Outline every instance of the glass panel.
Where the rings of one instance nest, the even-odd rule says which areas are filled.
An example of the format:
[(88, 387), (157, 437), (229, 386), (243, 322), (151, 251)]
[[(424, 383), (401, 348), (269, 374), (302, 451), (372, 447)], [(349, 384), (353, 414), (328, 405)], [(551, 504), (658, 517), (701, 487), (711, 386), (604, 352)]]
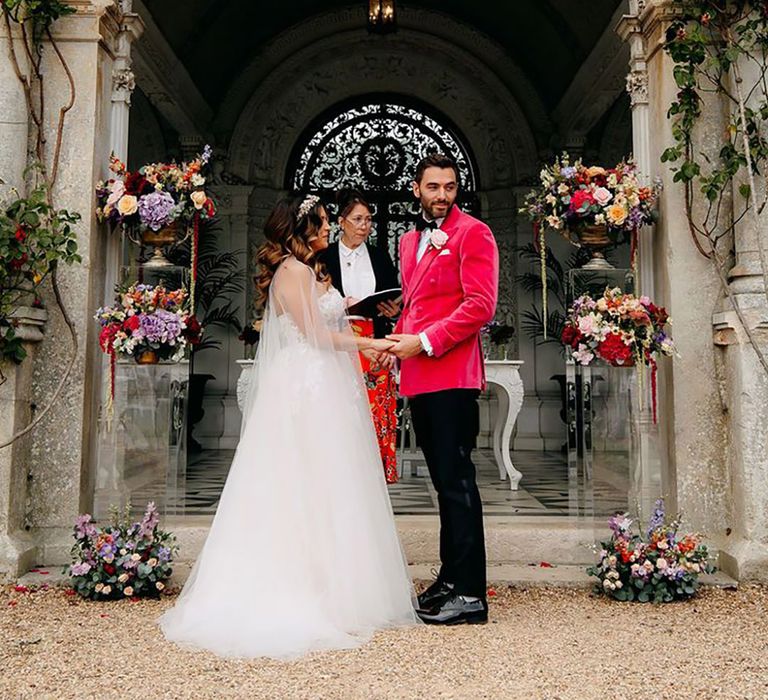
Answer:
[(121, 509), (130, 503), (133, 514), (141, 514), (149, 501), (154, 501), (163, 514), (174, 514), (182, 511), (186, 465), (186, 417), (188, 374), (188, 362), (139, 365), (130, 361), (118, 361), (115, 367), (114, 406), (112, 417), (104, 416), (100, 423), (99, 448), (94, 499), (94, 514), (97, 519), (106, 518), (113, 507)]

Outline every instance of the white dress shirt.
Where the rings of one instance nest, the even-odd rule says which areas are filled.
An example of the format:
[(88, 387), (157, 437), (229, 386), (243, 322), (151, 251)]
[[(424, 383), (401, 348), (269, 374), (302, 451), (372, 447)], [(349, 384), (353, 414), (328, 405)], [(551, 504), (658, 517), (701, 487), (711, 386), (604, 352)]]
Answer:
[[(417, 250), (417, 264), (419, 263), (426, 251), (429, 244), (431, 230), (425, 230), (421, 232), (419, 243)], [(433, 356), (433, 349), (428, 337), (425, 332), (419, 332), (419, 336), (422, 347), (428, 356)], [(444, 217), (433, 220), (437, 229), (441, 227), (445, 217)]]
[(339, 238), (339, 254), (341, 271), (342, 285), (345, 295), (361, 300), (373, 294), (376, 288), (376, 280), (367, 246), (363, 244), (354, 249), (348, 248)]

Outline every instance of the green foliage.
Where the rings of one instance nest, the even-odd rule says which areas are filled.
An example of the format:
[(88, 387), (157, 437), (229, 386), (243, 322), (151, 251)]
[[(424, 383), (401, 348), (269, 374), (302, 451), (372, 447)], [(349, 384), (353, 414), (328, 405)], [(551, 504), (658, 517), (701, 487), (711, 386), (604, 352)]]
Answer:
[[(239, 306), (232, 302), (231, 296), (242, 293), (245, 283), (245, 272), (241, 265), (239, 257), (240, 251), (220, 251), (216, 234), (221, 230), (215, 219), (210, 222), (202, 222), (197, 267), (197, 279), (195, 295), (195, 314), (204, 329), (203, 341), (193, 348), (193, 354), (208, 349), (218, 349), (222, 346), (220, 340), (205, 336), (205, 331), (211, 327), (230, 328), (239, 333), (242, 329)], [(183, 245), (169, 252), (168, 257), (177, 265), (189, 266), (189, 245)]]
[[(744, 145), (745, 136), (755, 173), (762, 171), (768, 158), (768, 141), (764, 136), (768, 123), (768, 89), (765, 54), (768, 43), (768, 12), (764, 3), (753, 3), (746, 0), (675, 0), (673, 4), (680, 12), (680, 18), (673, 22), (667, 31), (665, 49), (674, 62), (673, 75), (678, 91), (668, 111), (675, 145), (664, 151), (660, 161), (672, 164), (673, 180), (684, 184), (690, 190), (696, 187), (710, 204), (703, 220), (692, 224), (698, 234), (708, 237), (714, 245), (733, 225), (732, 221), (720, 221), (720, 200), (732, 192), (734, 179), (746, 176), (748, 162)], [(695, 129), (702, 114), (702, 104), (708, 92), (725, 97), (730, 107), (728, 124), (719, 143), (709, 149), (697, 142)], [(753, 62), (760, 66), (757, 77), (747, 85), (739, 69), (740, 58), (745, 64)], [(741, 183), (737, 188), (745, 210), (749, 208), (750, 187)], [(689, 199), (689, 218), (692, 213)]]
[(0, 361), (9, 360), (18, 363), (24, 359), (25, 353), (20, 340), (14, 333), (13, 311), (19, 306), (37, 302), (37, 289), (53, 271), (60, 261), (69, 264), (80, 262), (81, 258), (77, 251), (77, 240), (72, 227), (80, 218), (79, 214), (62, 209), (56, 209), (49, 204), (45, 186), (39, 186), (33, 190), (28, 197), (19, 197), (8, 204), (0, 213)]
[(29, 23), (33, 30), (33, 41), (38, 42), (56, 20), (64, 16), (75, 13), (76, 9), (67, 3), (59, 0), (1, 0), (2, 12), (15, 22), (22, 23)]
[[(591, 257), (585, 248), (575, 248), (563, 265), (547, 247), (546, 253), (548, 309), (545, 320), (542, 310), (534, 304), (528, 309), (522, 311), (521, 330), (531, 339), (542, 344), (551, 343), (561, 346), (561, 337), (565, 322), (565, 315), (568, 303), (566, 285), (566, 277), (568, 271), (582, 266)], [(533, 243), (515, 248), (520, 260), (528, 264), (531, 268), (515, 276), (515, 282), (539, 298), (543, 287), (540, 271), (540, 254)], [(598, 295), (602, 293), (603, 287), (599, 285)], [(544, 330), (545, 324), (547, 332), (544, 339)]]

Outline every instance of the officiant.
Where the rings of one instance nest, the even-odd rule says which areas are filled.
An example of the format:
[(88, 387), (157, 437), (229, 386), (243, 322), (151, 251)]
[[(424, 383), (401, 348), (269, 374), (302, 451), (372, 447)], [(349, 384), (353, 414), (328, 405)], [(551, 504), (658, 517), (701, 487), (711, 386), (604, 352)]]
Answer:
[[(339, 193), (337, 200), (340, 237), (323, 252), (321, 259), (334, 287), (340, 291), (348, 307), (376, 292), (400, 287), (394, 264), (385, 249), (367, 243), (373, 227), (370, 206), (358, 191), (348, 190)], [(391, 369), (372, 367), (367, 359), (360, 356), (365, 378), (385, 476), (387, 483), (397, 482), (396, 453), (396, 386)], [(350, 324), (356, 335), (381, 338), (391, 332), (394, 318), (399, 315), (400, 304), (387, 300), (377, 306), (377, 312), (372, 318), (350, 317)]]

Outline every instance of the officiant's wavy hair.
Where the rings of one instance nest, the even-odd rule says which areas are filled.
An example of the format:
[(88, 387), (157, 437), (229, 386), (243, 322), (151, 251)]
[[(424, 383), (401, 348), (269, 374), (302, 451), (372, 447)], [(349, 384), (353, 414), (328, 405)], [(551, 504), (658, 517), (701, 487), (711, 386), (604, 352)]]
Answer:
[[(307, 194), (293, 197), (284, 197), (278, 201), (268, 217), (264, 227), (266, 241), (257, 251), (256, 260), (261, 269), (255, 279), (259, 305), (263, 306), (268, 299), (269, 287), (276, 271), (287, 255), (292, 255), (298, 260), (314, 269), (318, 281), (327, 281), (325, 267), (317, 258), (310, 244), (315, 239), (322, 224), (321, 211), (326, 205), (318, 198), (305, 214)], [(302, 216), (298, 215), (302, 208)]]

